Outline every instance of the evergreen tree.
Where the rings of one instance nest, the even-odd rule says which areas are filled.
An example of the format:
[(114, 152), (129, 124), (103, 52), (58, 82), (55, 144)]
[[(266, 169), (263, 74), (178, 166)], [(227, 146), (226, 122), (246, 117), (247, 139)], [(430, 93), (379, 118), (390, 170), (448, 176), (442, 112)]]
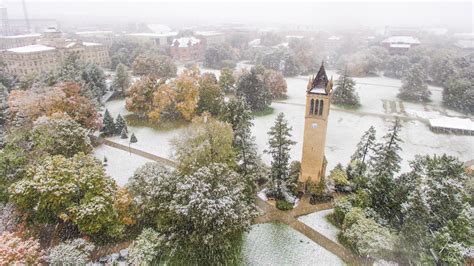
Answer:
[(237, 96), (245, 98), (250, 107), (252, 111), (263, 111), (268, 108), (271, 103), (271, 92), (269, 87), (265, 84), (263, 75), (264, 75), (265, 70), (262, 66), (254, 67), (248, 72), (243, 73), (239, 79), (236, 88)]
[(402, 81), (402, 86), (398, 95), (399, 99), (420, 102), (425, 102), (429, 101), (429, 98), (432, 92), (428, 90), (428, 86), (425, 84), (426, 76), (422, 65), (418, 64), (414, 64), (410, 69), (405, 75)]
[(81, 83), (82, 79), (81, 78), (81, 71), (83, 67), (84, 66), (80, 63), (79, 56), (75, 53), (71, 53), (66, 56), (66, 57), (62, 65), (58, 71), (57, 77), (58, 76), (58, 81), (72, 81), (77, 83)]
[(130, 143), (137, 143), (138, 141), (134, 133), (133, 132), (130, 138)]
[(380, 143), (375, 146), (374, 151), (375, 153), (373, 158), (371, 161), (372, 175), (376, 176), (380, 176), (384, 175), (392, 177), (396, 173), (400, 170), (400, 166), (401, 158), (399, 154), (401, 150), (399, 143), (402, 141), (399, 136), (401, 128), (401, 124), (399, 119), (396, 119), (392, 126), (387, 134), (383, 137), (384, 143)]
[(121, 134), (124, 129), (127, 134), (128, 132), (128, 130), (126, 122), (122, 117), (119, 113), (115, 121), (115, 135), (121, 135)]
[(357, 145), (356, 150), (351, 157), (351, 161), (358, 161), (357, 169), (359, 171), (356, 171), (357, 175), (362, 176), (365, 172), (367, 168), (367, 162), (370, 158), (373, 151), (376, 145), (376, 129), (372, 126), (362, 135), (361, 139)]
[(341, 104), (345, 105), (356, 106), (360, 105), (359, 100), (359, 96), (355, 91), (355, 87), (356, 83), (348, 74), (347, 69), (345, 69), (343, 74), (339, 77), (335, 84), (336, 86), (332, 96), (332, 102), (335, 104)]
[(111, 136), (115, 135), (116, 131), (114, 120), (107, 109), (106, 108), (103, 119), (103, 125), (102, 132), (103, 132), (105, 136)]
[(128, 136), (126, 128), (122, 128), (121, 134), (120, 135), (121, 139), (128, 139)]
[(268, 133), (269, 137), (269, 149), (267, 152), (272, 156), (271, 171), (271, 176), (272, 180), (276, 183), (278, 191), (281, 191), (282, 184), (288, 180), (289, 173), (288, 169), (289, 165), (290, 154), (289, 153), (292, 145), (296, 144), (296, 142), (291, 140), (291, 132), (292, 128), (288, 124), (287, 120), (285, 118), (283, 113), (280, 113), (277, 118), (274, 125)]
[(390, 57), (386, 65), (384, 73), (384, 76), (394, 78), (401, 78), (407, 74), (405, 73), (409, 70), (410, 62), (409, 58), (406, 56), (400, 56), (397, 55)]
[(459, 111), (466, 113), (474, 114), (474, 85), (472, 81), (468, 77), (460, 76), (456, 76), (451, 78), (444, 84), (443, 88), (442, 97), (444, 105)]
[(253, 125), (252, 121), (253, 117), (250, 109), (244, 100), (240, 98), (232, 99), (227, 103), (224, 106), (221, 113), (221, 119), (231, 125), (234, 133), (233, 147), (234, 147), (237, 153), (236, 158), (239, 168), (239, 173), (246, 178), (246, 183), (247, 187), (246, 191), (250, 198), (252, 197), (255, 191), (255, 181), (266, 178), (263, 176), (266, 172), (265, 167), (257, 151), (257, 146), (255, 141), (255, 137), (251, 135), (251, 128)]
[(204, 73), (201, 77), (199, 81), (199, 99), (197, 105), (197, 113), (201, 114), (206, 111), (210, 113), (214, 116), (218, 114), (224, 101), (224, 96), (222, 91), (217, 82), (215, 75), (211, 73)]
[(380, 215), (383, 218), (387, 220), (393, 225), (399, 224), (401, 219), (401, 203), (397, 193), (397, 189), (396, 182), (393, 175), (400, 170), (400, 166), (401, 158), (399, 153), (401, 149), (399, 145), (400, 140), (399, 133), (401, 126), (400, 121), (397, 119), (389, 130), (389, 133), (383, 137), (384, 143), (378, 144), (376, 148), (374, 157), (371, 161), (372, 166), (371, 173), (372, 177), (369, 183), (369, 193), (374, 206), (373, 207)]
[(223, 68), (222, 70), (221, 68), (219, 79), (219, 85), (222, 91), (226, 93), (228, 93), (233, 92), (235, 83), (235, 80), (232, 69), (228, 68)]
[(121, 96), (125, 95), (127, 91), (131, 84), (130, 77), (129, 72), (128, 74), (127, 68), (124, 64), (120, 63), (117, 67), (116, 70), (116, 74), (112, 82), (111, 89), (116, 92)]
[(85, 95), (91, 94), (99, 103), (100, 101), (100, 97), (106, 93), (107, 88), (105, 76), (104, 71), (100, 67), (95, 64), (91, 63), (86, 65), (83, 67), (81, 76), (82, 80), (82, 84), (81, 88)]
[(408, 198), (408, 202), (402, 206), (402, 213), (404, 217), (403, 222), (404, 220), (403, 226), (401, 229), (402, 250), (412, 262), (416, 264), (421, 262), (423, 253), (430, 252), (426, 249), (429, 247), (430, 237), (429, 227), (430, 211), (426, 196), (422, 190), (419, 187), (414, 190)]

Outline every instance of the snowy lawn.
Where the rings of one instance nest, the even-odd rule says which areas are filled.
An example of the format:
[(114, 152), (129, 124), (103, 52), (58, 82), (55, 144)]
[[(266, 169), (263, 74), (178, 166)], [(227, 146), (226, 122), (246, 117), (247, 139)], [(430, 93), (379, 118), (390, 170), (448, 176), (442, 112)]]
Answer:
[(337, 242), (337, 234), (341, 231), (327, 220), (327, 216), (332, 213), (333, 213), (333, 209), (326, 210), (320, 211), (303, 216), (302, 216), (297, 219), (313, 229), (335, 242)]
[[(459, 115), (455, 112), (450, 111), (441, 106), (441, 88), (429, 86), (433, 93), (432, 102), (426, 105), (402, 102), (397, 99), (398, 88), (401, 84), (400, 80), (381, 77), (369, 77), (365, 78), (355, 78), (358, 83), (357, 90), (361, 99), (362, 106), (353, 113), (331, 109), (330, 113), (326, 144), (326, 156), (328, 160), (328, 170), (332, 169), (337, 163), (347, 164), (361, 136), (370, 126), (374, 126), (379, 138), (387, 132), (387, 128), (391, 125), (391, 119), (380, 117), (376, 114), (401, 114), (415, 118), (429, 118), (438, 117), (442, 114)], [(473, 136), (467, 136), (440, 134), (433, 133), (425, 122), (415, 121), (403, 121), (401, 135), (403, 142), (401, 155), (403, 159), (402, 166), (402, 171), (407, 171), (409, 167), (409, 160), (413, 160), (416, 154), (440, 154), (445, 153), (458, 157), (463, 161), (473, 159), (474, 149)], [(302, 148), (306, 87), (309, 76), (299, 76), (291, 78), (286, 78), (288, 85), (288, 98), (282, 103), (273, 103), (274, 112), (270, 115), (256, 117), (254, 121), (255, 125), (252, 129), (260, 152), (267, 149), (268, 138), (267, 134), (279, 112), (283, 112), (293, 129), (293, 139), (298, 143), (291, 149), (291, 160), (300, 160)], [(134, 132), (139, 141), (131, 146), (167, 158), (171, 158), (172, 153), (169, 141), (182, 133), (183, 127), (171, 130), (158, 130), (147, 127), (135, 127), (129, 126), (129, 131)], [(114, 100), (106, 103), (106, 106), (114, 117), (119, 113), (123, 116), (131, 113), (125, 110), (125, 100)], [(110, 139), (128, 146), (127, 140), (123, 140), (118, 137), (114, 137)], [(263, 154), (264, 162), (270, 163), (271, 157), (267, 154)], [(250, 68), (248, 64), (239, 63), (237, 68)], [(328, 75), (337, 78), (337, 74), (333, 71), (328, 71)], [(203, 72), (208, 70), (203, 68)]]
[(264, 224), (253, 225), (250, 232), (246, 233), (243, 240), (242, 257), (244, 265), (329, 265), (344, 265), (343, 261), (335, 255), (315, 243), (305, 236), (295, 230), (284, 224), (276, 223), (268, 223)]
[(136, 169), (148, 162), (154, 162), (150, 160), (112, 147), (104, 145), (101, 145), (95, 149), (94, 153), (95, 157), (102, 161), (103, 161), (105, 155), (107, 159), (106, 173), (114, 179), (115, 179), (119, 186), (124, 186), (128, 180), (133, 174)]

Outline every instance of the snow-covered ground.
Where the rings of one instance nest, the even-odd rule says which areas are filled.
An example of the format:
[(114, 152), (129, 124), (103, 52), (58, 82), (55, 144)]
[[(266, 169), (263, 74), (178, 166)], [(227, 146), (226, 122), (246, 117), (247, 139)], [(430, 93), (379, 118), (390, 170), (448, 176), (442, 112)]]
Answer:
[[(363, 133), (371, 126), (375, 126), (379, 139), (385, 134), (392, 121), (387, 115), (393, 114), (426, 119), (444, 115), (463, 116), (455, 112), (447, 110), (441, 105), (441, 88), (429, 86), (432, 93), (432, 102), (428, 104), (418, 104), (402, 102), (397, 99), (398, 88), (401, 84), (400, 80), (381, 77), (369, 77), (365, 78), (356, 78), (357, 84), (357, 90), (360, 96), (362, 107), (352, 112), (334, 109), (330, 111), (326, 145), (326, 156), (328, 160), (328, 170), (332, 169), (339, 162), (343, 164), (348, 163), (358, 141)], [(458, 157), (463, 161), (474, 159), (474, 140), (472, 136), (464, 136), (433, 133), (423, 120), (402, 121), (401, 138), (403, 142), (401, 155), (403, 159), (402, 166), (402, 171), (409, 170), (409, 161), (414, 159), (416, 154), (440, 154), (445, 153)], [(293, 139), (297, 142), (291, 151), (291, 160), (300, 160), (301, 158), (304, 123), (304, 110), (306, 87), (309, 76), (300, 76), (286, 79), (288, 86), (288, 99), (282, 102), (276, 102), (271, 105), (276, 110), (273, 114), (255, 118), (253, 130), (260, 153), (267, 148), (268, 138), (267, 132), (273, 124), (278, 113), (283, 112), (293, 129)], [(129, 127), (129, 131), (134, 132), (138, 139), (138, 143), (133, 144), (134, 147), (167, 158), (171, 158), (171, 148), (169, 141), (178, 136), (184, 128), (164, 131), (145, 127)], [(125, 100), (114, 100), (106, 103), (106, 106), (115, 118), (118, 113), (125, 115), (129, 113), (125, 108)], [(127, 140), (122, 140), (118, 137), (110, 138), (120, 143), (127, 144)], [(250, 68), (249, 64), (239, 63), (237, 68)], [(267, 154), (263, 154), (264, 161), (270, 163), (271, 157)], [(337, 78), (337, 73), (328, 70), (328, 75)], [(203, 73), (209, 69), (202, 69)]]
[(337, 242), (337, 235), (340, 230), (332, 224), (328, 222), (326, 216), (332, 213), (334, 209), (328, 209), (330, 210), (325, 210), (312, 213), (304, 216), (298, 217), (298, 220), (302, 222), (313, 229), (335, 242)]
[(250, 232), (246, 233), (244, 237), (242, 250), (243, 264), (246, 265), (327, 265), (344, 265), (343, 261), (335, 255), (318, 245), (302, 234), (284, 224), (274, 223), (253, 225)]
[(152, 162), (152, 161), (134, 154), (131, 154), (125, 151), (104, 145), (101, 145), (95, 149), (94, 153), (95, 157), (102, 161), (106, 157), (107, 158), (106, 173), (113, 178), (114, 178), (119, 186), (124, 186), (128, 180), (133, 174), (136, 169), (148, 162)]

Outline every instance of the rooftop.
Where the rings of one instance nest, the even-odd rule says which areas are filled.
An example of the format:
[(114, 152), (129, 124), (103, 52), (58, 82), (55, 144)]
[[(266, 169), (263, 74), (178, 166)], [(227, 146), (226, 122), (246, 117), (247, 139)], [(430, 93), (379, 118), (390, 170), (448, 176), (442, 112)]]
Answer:
[(42, 35), (40, 34), (23, 34), (25, 35), (20, 35), (4, 36), (0, 36), (0, 38), (7, 39), (15, 39), (26, 38), (39, 37)]
[(196, 45), (196, 44), (200, 43), (200, 40), (194, 37), (180, 37), (182, 38), (174, 39), (172, 42), (171, 46), (175, 46), (177, 43), (178, 47), (179, 47), (183, 48)]
[(474, 131), (474, 123), (471, 119), (465, 118), (466, 119), (461, 118), (451, 117), (443, 117), (441, 118), (429, 119), (429, 122), (431, 127), (440, 128), (457, 129), (470, 131)]
[(414, 44), (420, 44), (420, 42), (418, 39), (411, 36), (392, 36), (382, 41), (382, 43), (388, 43), (392, 44), (395, 43)]
[(207, 36), (211, 36), (222, 35), (222, 33), (215, 31), (196, 31), (195, 33), (196, 35)]
[(111, 34), (114, 32), (110, 31), (80, 31), (82, 32), (77, 32), (74, 34), (81, 35), (87, 35), (104, 34)]
[(177, 32), (167, 32), (165, 33), (134, 33), (128, 34), (129, 36), (144, 37), (164, 37), (175, 36), (179, 33)]
[(409, 48), (412, 46), (409, 44), (405, 44), (401, 43), (403, 44), (397, 43), (393, 43), (389, 45), (391, 46), (389, 47), (394, 48)]
[(15, 48), (7, 49), (7, 51), (15, 53), (30, 53), (48, 51), (55, 50), (56, 48), (43, 45), (35, 44), (37, 45), (31, 45), (20, 47)]
[(326, 90), (327, 86), (329, 82), (324, 66), (324, 64), (322, 64), (316, 76), (309, 81), (307, 91), (309, 92), (307, 93), (324, 94), (329, 94)]

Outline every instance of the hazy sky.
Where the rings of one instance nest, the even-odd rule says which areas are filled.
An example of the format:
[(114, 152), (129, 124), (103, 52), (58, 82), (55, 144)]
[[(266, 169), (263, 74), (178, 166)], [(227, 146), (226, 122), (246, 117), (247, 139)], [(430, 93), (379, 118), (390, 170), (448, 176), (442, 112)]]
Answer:
[[(336, 1), (326, 2), (322, 1), (304, 2), (246, 1), (205, 1), (199, 2), (179, 1), (169, 2), (145, 0), (123, 0), (119, 1), (103, 0), (26, 0), (29, 14), (31, 18), (53, 18), (65, 23), (79, 24), (84, 23), (141, 22), (169, 24), (173, 26), (191, 26), (199, 24), (207, 24), (231, 22), (269, 26), (274, 24), (315, 25), (322, 28), (334, 27), (343, 28), (355, 28), (361, 26), (376, 28), (381, 28), (387, 25), (396, 26), (413, 26), (446, 27), (466, 31), (472, 31), (473, 25), (473, 6), (472, 1), (461, 2), (457, 1), (434, 2), (426, 1), (419, 2), (407, 1), (396, 2), (386, 1)], [(23, 18), (21, 0), (3, 0), (4, 5), (8, 8), (10, 18)]]

